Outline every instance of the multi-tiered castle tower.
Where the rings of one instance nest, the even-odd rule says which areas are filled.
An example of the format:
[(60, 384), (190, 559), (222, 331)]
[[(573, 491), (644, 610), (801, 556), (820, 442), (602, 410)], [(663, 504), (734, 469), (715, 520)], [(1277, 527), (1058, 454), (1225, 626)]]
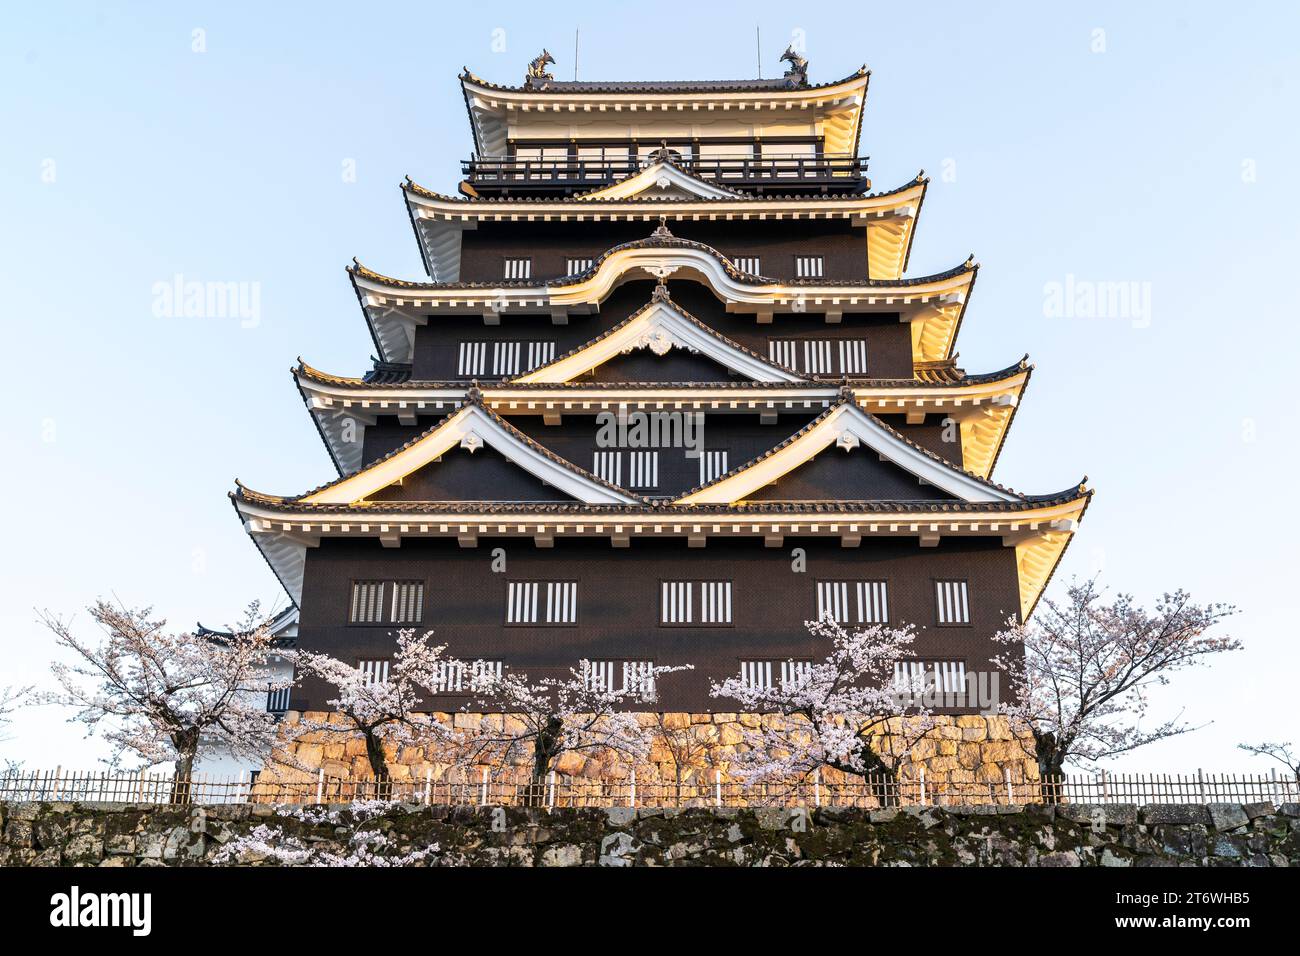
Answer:
[[(232, 499), (248, 531), (300, 610), (299, 645), (356, 661), (383, 680), (398, 626), (432, 627), (450, 655), (546, 677), (588, 660), (593, 681), (634, 682), (646, 662), (695, 665), (660, 681), (653, 709), (698, 712), (732, 709), (708, 697), (709, 683), (739, 673), (753, 681), (778, 681), (801, 661), (824, 656), (802, 624), (825, 613), (852, 625), (881, 621), (919, 626), (918, 665), (953, 690), (968, 672), (990, 669), (993, 632), (1034, 609), (1091, 496), (1080, 484), (1053, 495), (1024, 495), (990, 479), (1032, 368), (1023, 360), (984, 375), (958, 369), (953, 351), (979, 267), (969, 260), (936, 275), (904, 277), (928, 180), (873, 193), (858, 149), (869, 72), (811, 85), (803, 58), (788, 53), (793, 68), (777, 80), (607, 83), (554, 81), (540, 56), (521, 87), (496, 86), (466, 71), (460, 78), (476, 149), (455, 197), (406, 181), (403, 194), (429, 279), (393, 279), (358, 263), (348, 271), (379, 356), (364, 377), (340, 377), (301, 363), (292, 373), (340, 477), (300, 496), (269, 496), (240, 485)], [(467, 688), (452, 674), (431, 703), (437, 710), (457, 710)], [(293, 709), (324, 709), (329, 689), (308, 683), (293, 692)]]

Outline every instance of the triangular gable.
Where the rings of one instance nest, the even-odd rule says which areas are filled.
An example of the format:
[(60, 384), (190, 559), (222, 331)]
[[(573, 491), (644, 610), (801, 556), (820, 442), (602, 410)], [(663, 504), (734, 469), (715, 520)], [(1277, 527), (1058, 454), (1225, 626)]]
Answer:
[(746, 497), (747, 502), (844, 500), (869, 501), (956, 501), (955, 495), (920, 480), (901, 466), (869, 451), (848, 453), (832, 444), (809, 459), (795, 466), (775, 480), (749, 493)]
[(729, 370), (755, 381), (774, 382), (806, 382), (796, 372), (774, 363), (718, 333), (677, 306), (659, 286), (651, 302), (601, 336), (546, 365), (512, 379), (510, 383), (561, 383), (571, 381), (614, 357), (632, 350), (645, 348), (660, 356), (666, 355), (671, 349), (680, 348), (703, 355)]
[(543, 448), (472, 398), (468, 403), (417, 438), (357, 473), (304, 496), (301, 501), (312, 504), (350, 504), (364, 501), (433, 462), (449, 450), (460, 448), (472, 452), (487, 446), (500, 453), (504, 458), (574, 499), (589, 504), (635, 503), (640, 499), (604, 481)]
[(578, 200), (602, 200), (625, 199), (635, 197), (643, 199), (694, 199), (747, 198), (742, 194), (732, 189), (703, 179), (679, 167), (670, 161), (661, 160), (652, 163), (639, 172), (612, 184), (574, 197)]
[(917, 478), (965, 502), (982, 503), (1019, 501), (1019, 496), (961, 470), (907, 440), (849, 399), (835, 406), (769, 453), (677, 499), (679, 504), (730, 504), (746, 499), (749, 495), (810, 460), (814, 456), (831, 446), (849, 453), (868, 449), (902, 468)]
[(366, 499), (368, 503), (393, 502), (462, 501), (513, 502), (574, 502), (574, 497), (557, 489), (505, 457), (500, 451), (486, 444), (473, 450), (468, 447), (452, 447), (437, 459), (408, 474), (398, 483), (391, 484), (374, 492)]

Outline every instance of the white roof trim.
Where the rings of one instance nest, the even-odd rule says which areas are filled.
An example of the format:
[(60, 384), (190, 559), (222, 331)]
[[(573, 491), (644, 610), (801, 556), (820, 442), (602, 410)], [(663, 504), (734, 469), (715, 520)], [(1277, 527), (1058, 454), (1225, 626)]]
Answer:
[(305, 503), (324, 504), (349, 504), (361, 501), (423, 467), (453, 448), (464, 448), (472, 453), (485, 446), (493, 448), (515, 464), (564, 493), (582, 502), (591, 504), (634, 503), (638, 498), (602, 484), (549, 458), (505, 428), (491, 415), (475, 404), (468, 404), (411, 444), (390, 457), (380, 460), (364, 470), (302, 499)]
[(799, 466), (833, 444), (846, 451), (851, 451), (863, 445), (927, 483), (970, 503), (1007, 502), (1019, 500), (1014, 494), (995, 488), (956, 468), (923, 452), (900, 438), (880, 422), (854, 404), (845, 402), (835, 408), (805, 433), (775, 453), (748, 466), (743, 466), (728, 477), (674, 500), (679, 504), (731, 504), (739, 501)]
[(569, 381), (617, 356), (636, 349), (647, 348), (661, 357), (674, 348), (682, 348), (705, 356), (733, 371), (757, 381), (804, 382), (798, 375), (743, 350), (685, 314), (669, 301), (655, 300), (603, 337), (595, 340), (576, 352), (513, 379), (516, 383), (560, 383)]

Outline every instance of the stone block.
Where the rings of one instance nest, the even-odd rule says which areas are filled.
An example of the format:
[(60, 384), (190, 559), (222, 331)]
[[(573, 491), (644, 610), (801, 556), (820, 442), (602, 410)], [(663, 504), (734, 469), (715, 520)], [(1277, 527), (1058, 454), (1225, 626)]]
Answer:
[(1209, 814), (1211, 823), (1217, 830), (1222, 832), (1234, 830), (1249, 824), (1250, 818), (1243, 806), (1237, 803), (1216, 803), (1207, 803), (1206, 808)]

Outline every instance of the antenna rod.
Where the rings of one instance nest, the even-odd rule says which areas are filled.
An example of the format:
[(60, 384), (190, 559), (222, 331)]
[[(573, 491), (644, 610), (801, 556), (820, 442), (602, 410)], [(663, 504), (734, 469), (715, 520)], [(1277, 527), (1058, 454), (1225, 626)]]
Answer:
[(758, 78), (762, 80), (761, 35), (761, 28), (756, 24), (756, 56), (758, 68)]
[(577, 81), (578, 77), (578, 57), (579, 35), (579, 29), (575, 27), (574, 63), (574, 81)]

